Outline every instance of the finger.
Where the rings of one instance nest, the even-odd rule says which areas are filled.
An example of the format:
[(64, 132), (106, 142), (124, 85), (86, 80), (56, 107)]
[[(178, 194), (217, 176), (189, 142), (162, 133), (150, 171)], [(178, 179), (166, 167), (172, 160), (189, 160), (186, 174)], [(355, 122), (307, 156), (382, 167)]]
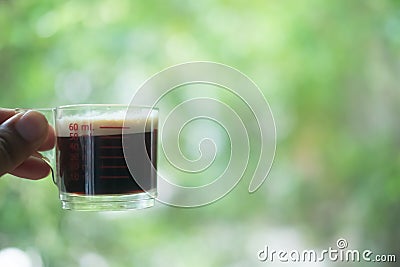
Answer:
[(38, 151), (46, 151), (52, 149), (55, 145), (55, 133), (54, 128), (50, 125), (49, 124), (48, 130), (48, 134), (46, 139), (43, 144), (39, 147)]
[(11, 109), (8, 109), (0, 108), (0, 123), (4, 123), (3, 122), (16, 114), (16, 111)]
[(0, 176), (14, 169), (21, 164), (43, 144), (48, 135), (48, 124), (46, 118), (40, 113), (33, 111), (30, 111), (14, 115), (0, 125)]
[(31, 156), (28, 158), (20, 165), (17, 168), (10, 172), (12, 174), (19, 177), (24, 178), (35, 180), (37, 180), (48, 176), (51, 170), (50, 171), (50, 166), (42, 159), (38, 157), (34, 156)]

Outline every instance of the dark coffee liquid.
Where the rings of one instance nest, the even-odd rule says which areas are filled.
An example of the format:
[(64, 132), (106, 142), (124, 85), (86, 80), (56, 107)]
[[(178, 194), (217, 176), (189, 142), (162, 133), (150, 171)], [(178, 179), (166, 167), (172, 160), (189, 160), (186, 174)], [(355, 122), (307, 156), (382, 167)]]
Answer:
[[(157, 129), (151, 132), (125, 134), (126, 141), (135, 148), (135, 152), (128, 160), (135, 160), (135, 168), (131, 174), (126, 163), (122, 146), (122, 134), (114, 135), (86, 136), (72, 137), (57, 137), (58, 155), (58, 171), (60, 178), (60, 190), (63, 192), (86, 195), (139, 193), (156, 188), (157, 147)], [(132, 175), (139, 177), (141, 186), (136, 183)], [(145, 139), (145, 146), (142, 144)]]

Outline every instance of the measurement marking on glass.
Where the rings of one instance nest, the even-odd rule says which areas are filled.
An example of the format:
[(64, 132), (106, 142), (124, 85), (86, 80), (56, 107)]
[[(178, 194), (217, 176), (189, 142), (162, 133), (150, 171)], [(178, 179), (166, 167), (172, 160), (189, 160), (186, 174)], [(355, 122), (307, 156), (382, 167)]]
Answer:
[(125, 168), (126, 169), (127, 168), (126, 164), (125, 166), (101, 166), (102, 169), (124, 169)]
[(100, 176), (101, 179), (126, 179), (130, 178), (130, 177), (126, 175), (127, 176)]
[(122, 159), (126, 157), (123, 156), (100, 156), (101, 159)]
[(122, 136), (120, 135), (110, 135), (108, 136), (101, 136), (98, 138), (103, 139), (122, 139)]
[(101, 126), (98, 128), (103, 129), (130, 129), (130, 127), (124, 126)]
[(91, 123), (87, 124), (70, 123), (69, 125), (69, 129), (71, 133), (73, 131), (77, 132), (80, 128), (81, 131), (92, 131), (93, 129), (93, 128)]
[(121, 146), (100, 146), (100, 148), (105, 149), (120, 149), (123, 147)]
[(92, 124), (82, 124), (81, 126), (81, 130), (84, 131), (92, 131), (93, 129), (92, 128)]

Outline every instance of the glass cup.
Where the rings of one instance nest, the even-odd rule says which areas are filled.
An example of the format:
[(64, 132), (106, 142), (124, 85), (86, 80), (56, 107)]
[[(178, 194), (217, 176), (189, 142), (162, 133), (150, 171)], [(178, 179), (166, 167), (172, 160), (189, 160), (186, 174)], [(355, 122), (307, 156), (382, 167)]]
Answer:
[[(134, 107), (123, 105), (116, 105), (97, 104), (93, 105), (76, 105), (62, 106), (51, 110), (55, 119), (48, 122), (55, 128), (56, 138), (55, 156), (50, 155), (50, 165), (52, 165), (53, 179), (58, 187), (63, 209), (96, 211), (140, 209), (153, 206), (157, 191), (157, 146), (158, 110), (150, 107)], [(136, 153), (124, 153), (127, 147)], [(39, 112), (48, 113), (48, 109), (38, 109)]]

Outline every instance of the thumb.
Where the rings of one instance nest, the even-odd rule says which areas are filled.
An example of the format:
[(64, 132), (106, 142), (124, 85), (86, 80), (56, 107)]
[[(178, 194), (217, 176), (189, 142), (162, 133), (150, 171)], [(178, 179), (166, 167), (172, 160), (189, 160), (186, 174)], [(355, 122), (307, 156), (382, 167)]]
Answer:
[(25, 113), (20, 113), (13, 116), (0, 125), (0, 176), (15, 169), (17, 167), (26, 159), (36, 151), (47, 138), (48, 124), (47, 120), (41, 113), (33, 111), (29, 111)]

